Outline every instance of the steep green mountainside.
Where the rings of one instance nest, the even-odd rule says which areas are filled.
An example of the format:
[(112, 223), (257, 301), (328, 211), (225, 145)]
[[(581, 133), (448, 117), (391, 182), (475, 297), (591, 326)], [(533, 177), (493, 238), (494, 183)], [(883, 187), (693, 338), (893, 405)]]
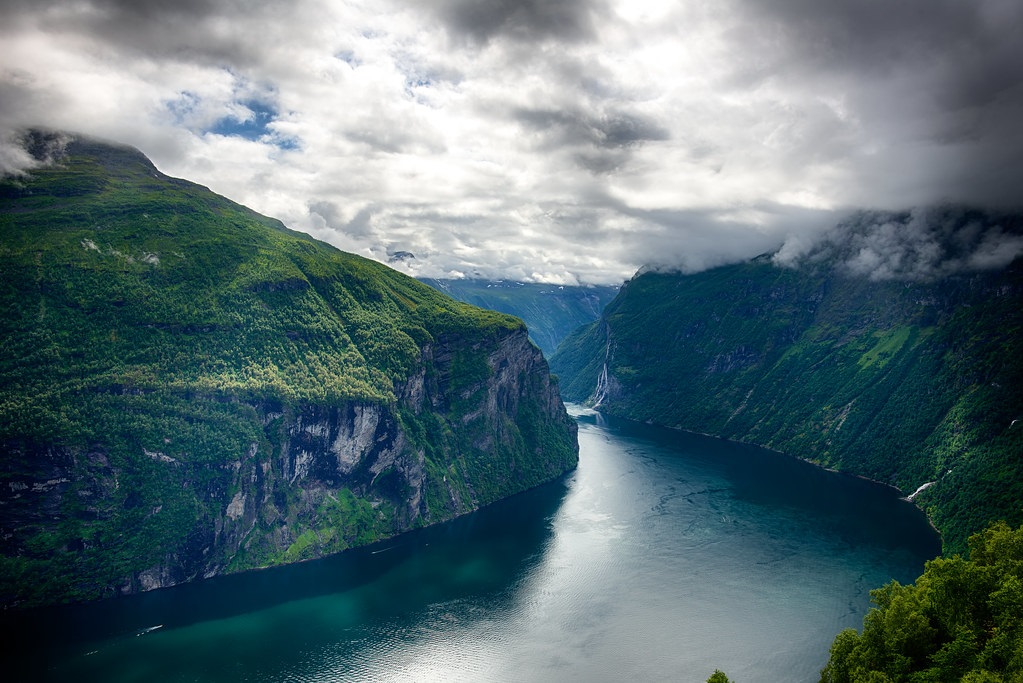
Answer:
[(526, 323), (530, 337), (549, 358), (562, 340), (579, 327), (597, 319), (604, 308), (614, 297), (620, 288), (616, 286), (563, 286), (547, 284), (471, 279), (420, 279), (458, 300), (480, 307), (513, 315), (520, 318)]
[(25, 605), (134, 592), (228, 572), (321, 556), (461, 514), (558, 476), (576, 464), (575, 423), (567, 416), (542, 354), (529, 342), (521, 320), (471, 307), (376, 262), (338, 251), (189, 182), (166, 177), (136, 150), (96, 141), (35, 133), (27, 139), (33, 152), (55, 151), (55, 162), (0, 182), (0, 524), (0, 603)]
[[(689, 275), (645, 272), (628, 282), (600, 319), (567, 337), (551, 361), (566, 400), (590, 401), (609, 414), (763, 445), (838, 469), (893, 484), (908, 494), (932, 482), (917, 498), (942, 533), (948, 550), (962, 551), (967, 537), (998, 518), (1018, 526), (1023, 517), (1023, 259), (993, 270), (962, 270), (929, 278), (869, 278), (855, 268), (865, 250), (845, 250), (832, 246), (803, 258), (798, 267), (781, 267), (769, 257)], [(1018, 248), (1019, 220), (987, 230), (1013, 249)], [(974, 229), (971, 216), (962, 214), (953, 237)]]

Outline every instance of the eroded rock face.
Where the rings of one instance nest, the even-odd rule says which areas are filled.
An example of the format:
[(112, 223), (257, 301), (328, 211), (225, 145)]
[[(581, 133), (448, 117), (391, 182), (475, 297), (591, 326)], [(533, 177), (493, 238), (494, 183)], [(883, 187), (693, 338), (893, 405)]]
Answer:
[[(185, 524), (174, 547), (153, 548), (126, 574), (111, 577), (99, 595), (145, 591), (230, 572), (322, 556), (457, 516), (561, 475), (577, 463), (576, 425), (567, 415), (541, 353), (522, 329), (469, 345), (457, 339), (438, 340), (422, 348), (422, 366), (395, 390), (392, 404), (357, 401), (328, 405), (251, 402), (243, 405), (262, 437), (243, 444), (239, 451), (199, 462), (143, 446), (138, 449), (139, 462), (185, 500), (148, 500), (145, 495), (120, 497), (133, 463), (110, 463), (102, 445), (83, 451), (22, 445), (19, 458), (7, 459), (19, 472), (0, 491), (5, 553), (17, 555), (20, 529), (50, 527), (76, 515), (75, 524), (123, 512), (112, 505), (137, 505), (138, 528), (122, 530), (125, 535), (144, 534), (147, 524)], [(87, 553), (103, 541), (85, 539), (75, 547), (60, 548), (64, 553)], [(16, 603), (16, 596), (3, 596), (8, 605)], [(72, 498), (82, 504), (68, 507)]]
[(286, 438), (282, 445), (283, 466), (291, 483), (309, 479), (338, 484), (350, 479), (357, 479), (356, 473), (369, 469), (377, 473), (391, 464), (406, 445), (394, 417), (386, 407), (375, 404), (347, 404), (327, 407), (309, 406), (302, 408), (286, 431)]
[(165, 176), (138, 150), (78, 136), (28, 131), (23, 141), (41, 163), (30, 176), (0, 181), (1, 338), (5, 352), (0, 372), (0, 606), (80, 600), (159, 587), (206, 576), (321, 556), (449, 518), (552, 478), (576, 464), (574, 429), (561, 405), (540, 352), (529, 344), (521, 320), (462, 304), (382, 264), (337, 250), (194, 184)]

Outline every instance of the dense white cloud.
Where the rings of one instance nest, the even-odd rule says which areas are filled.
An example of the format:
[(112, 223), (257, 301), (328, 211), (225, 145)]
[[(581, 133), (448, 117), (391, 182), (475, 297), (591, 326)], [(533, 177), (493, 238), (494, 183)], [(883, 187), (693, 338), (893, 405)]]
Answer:
[[(1007, 207), (1022, 203), (1023, 121), (1023, 8), (1014, 0), (909, 0), (895, 4), (871, 0), (726, 0), (717, 3), (622, 0), (395, 0), (385, 1), (155, 0), (0, 0), (0, 134), (25, 126), (45, 126), (107, 137), (138, 146), (167, 174), (189, 178), (335, 245), (385, 261), (398, 250), (416, 254), (395, 267), (430, 276), (458, 273), (572, 283), (620, 281), (644, 263), (698, 269), (787, 245), (805, 244), (853, 207), (900, 209), (944, 200)], [(0, 151), (2, 169), (22, 166), (26, 159), (6, 144)], [(977, 248), (975, 259), (1001, 259), (1000, 242)]]

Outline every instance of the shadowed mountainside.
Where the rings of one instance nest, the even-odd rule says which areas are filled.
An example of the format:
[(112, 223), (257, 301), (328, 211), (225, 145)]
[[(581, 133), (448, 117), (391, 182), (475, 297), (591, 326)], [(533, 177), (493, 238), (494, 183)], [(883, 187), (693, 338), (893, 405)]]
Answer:
[(967, 537), (999, 518), (1018, 526), (1023, 520), (1023, 261), (1017, 258), (1021, 220), (950, 208), (933, 220), (927, 261), (909, 249), (900, 257), (895, 244), (920, 216), (870, 216), (843, 228), (854, 237), (835, 238), (814, 250), (786, 259), (764, 257), (691, 275), (643, 271), (625, 285), (600, 319), (567, 337), (551, 361), (566, 400), (589, 401), (608, 414), (759, 444), (893, 485), (917, 497), (943, 535), (947, 551), (964, 551)]

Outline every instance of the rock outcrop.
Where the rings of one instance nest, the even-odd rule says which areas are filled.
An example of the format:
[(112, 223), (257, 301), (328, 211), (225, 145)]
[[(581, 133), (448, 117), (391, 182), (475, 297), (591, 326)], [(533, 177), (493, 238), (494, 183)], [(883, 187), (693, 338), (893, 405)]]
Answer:
[[(395, 404), (352, 402), (330, 405), (303, 404), (285, 409), (274, 403), (249, 404), (264, 428), (264, 439), (250, 443), (237, 457), (202, 474), (213, 479), (202, 497), (209, 497), (209, 514), (197, 520), (184, 545), (161, 554), (154, 565), (132, 571), (117, 587), (119, 593), (146, 591), (246, 568), (319, 557), (461, 515), (506, 496), (543, 483), (573, 468), (576, 462), (575, 424), (567, 415), (541, 354), (520, 329), (469, 351), (484, 355), (489, 372), (481, 381), (452, 391), (451, 364), (456, 354), (454, 341), (424, 348), (424, 368), (394, 392), (400, 397)], [(25, 510), (54, 511), (82, 476), (72, 455), (39, 472), (38, 478), (21, 479), (8, 485)], [(433, 444), (434, 451), (446, 454), (444, 462), (427, 461), (426, 451), (408, 431), (427, 415), (439, 421), (448, 443)], [(196, 486), (176, 459), (150, 451), (145, 454), (167, 470), (163, 474), (187, 487)], [(87, 483), (93, 490), (118, 474), (107, 467)], [(15, 502), (5, 490), (0, 505), (9, 510)], [(469, 403), (477, 407), (465, 413), (452, 406)], [(101, 452), (87, 457), (101, 463)]]
[(137, 150), (63, 136), (57, 163), (34, 168), (29, 176), (0, 181), (0, 311), (0, 343), (5, 349), (0, 369), (0, 604), (25, 606), (138, 592), (231, 572), (319, 557), (453, 518), (557, 477), (577, 464), (576, 424), (568, 417), (541, 352), (518, 319), (462, 304), (379, 263), (338, 251), (195, 185), (161, 175)]

